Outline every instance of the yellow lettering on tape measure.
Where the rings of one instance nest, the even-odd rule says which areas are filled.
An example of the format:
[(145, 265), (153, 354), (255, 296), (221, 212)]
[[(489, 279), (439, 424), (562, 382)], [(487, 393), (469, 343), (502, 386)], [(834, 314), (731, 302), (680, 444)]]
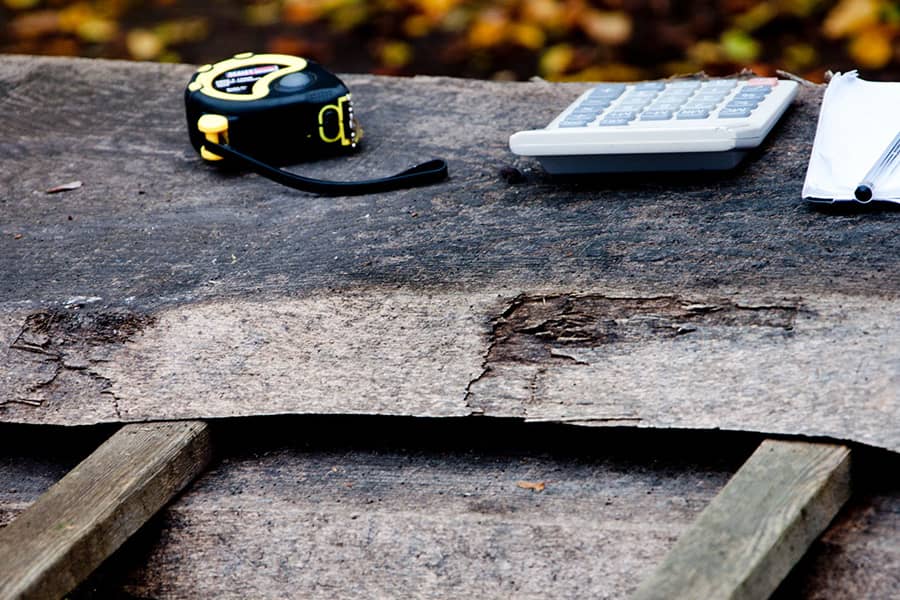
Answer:
[[(347, 136), (344, 125), (343, 112), (344, 106), (350, 99), (348, 94), (337, 99), (337, 103), (324, 106), (320, 111), (318, 117), (320, 138), (327, 143), (333, 143), (339, 141), (343, 147), (353, 144), (353, 140)], [(330, 110), (336, 111), (337, 115), (338, 130), (336, 134), (330, 137), (326, 134), (325, 127), (325, 115)]]

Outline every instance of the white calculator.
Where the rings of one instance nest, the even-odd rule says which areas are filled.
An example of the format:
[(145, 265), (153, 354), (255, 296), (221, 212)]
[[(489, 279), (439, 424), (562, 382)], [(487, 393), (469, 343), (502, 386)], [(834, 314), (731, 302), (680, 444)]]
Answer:
[(633, 83), (602, 83), (584, 93), (543, 129), (517, 132), (510, 137), (509, 144), (513, 153), (537, 158), (548, 173), (561, 174), (693, 170), (720, 170), (734, 168), (749, 151), (760, 144), (796, 96), (798, 89), (796, 82), (771, 78), (736, 79), (715, 78), (702, 80), (674, 80)]

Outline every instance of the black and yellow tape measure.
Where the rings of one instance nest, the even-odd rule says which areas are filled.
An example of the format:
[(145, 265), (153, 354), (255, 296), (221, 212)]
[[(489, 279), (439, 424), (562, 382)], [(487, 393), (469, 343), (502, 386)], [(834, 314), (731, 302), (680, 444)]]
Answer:
[(284, 170), (275, 166), (356, 150), (361, 139), (361, 130), (353, 112), (350, 91), (339, 78), (314, 61), (289, 55), (241, 53), (219, 63), (201, 66), (191, 79), (185, 92), (186, 112), (191, 143), (206, 161), (239, 164), (280, 183), (297, 189), (328, 195), (359, 194), (431, 184), (447, 178), (447, 164), (442, 160), (432, 160), (392, 176), (357, 182), (326, 181), (308, 178)]

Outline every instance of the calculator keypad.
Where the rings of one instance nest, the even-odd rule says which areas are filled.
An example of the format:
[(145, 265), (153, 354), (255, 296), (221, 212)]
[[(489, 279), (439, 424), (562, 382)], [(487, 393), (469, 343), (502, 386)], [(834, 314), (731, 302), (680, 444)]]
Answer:
[(777, 80), (759, 78), (749, 80), (719, 79), (703, 81), (688, 80), (664, 82), (644, 82), (633, 84), (599, 84), (557, 125), (562, 128), (622, 126), (637, 122), (648, 122), (702, 120), (713, 118), (733, 119), (749, 117), (772, 90)]
[(581, 94), (544, 128), (515, 132), (509, 139), (510, 150), (517, 155), (537, 158), (549, 173), (562, 175), (612, 173), (731, 169), (738, 165), (751, 149), (760, 145), (800, 91), (797, 82), (762, 78), (750, 79), (720, 78), (707, 80), (693, 79), (596, 84)]

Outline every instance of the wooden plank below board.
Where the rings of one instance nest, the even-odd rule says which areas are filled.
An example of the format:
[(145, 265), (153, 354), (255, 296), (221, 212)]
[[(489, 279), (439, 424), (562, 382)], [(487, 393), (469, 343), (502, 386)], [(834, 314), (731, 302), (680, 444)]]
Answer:
[(631, 598), (636, 600), (696, 598), (715, 599), (745, 599), (768, 598), (812, 543), (827, 526), (850, 496), (850, 451), (846, 446), (766, 440), (681, 537), (654, 573), (646, 579)]
[(33, 505), (0, 531), (0, 599), (57, 598), (67, 594), (201, 471), (209, 461), (211, 452), (208, 426), (202, 422), (171, 422), (125, 426), (36, 501)]

